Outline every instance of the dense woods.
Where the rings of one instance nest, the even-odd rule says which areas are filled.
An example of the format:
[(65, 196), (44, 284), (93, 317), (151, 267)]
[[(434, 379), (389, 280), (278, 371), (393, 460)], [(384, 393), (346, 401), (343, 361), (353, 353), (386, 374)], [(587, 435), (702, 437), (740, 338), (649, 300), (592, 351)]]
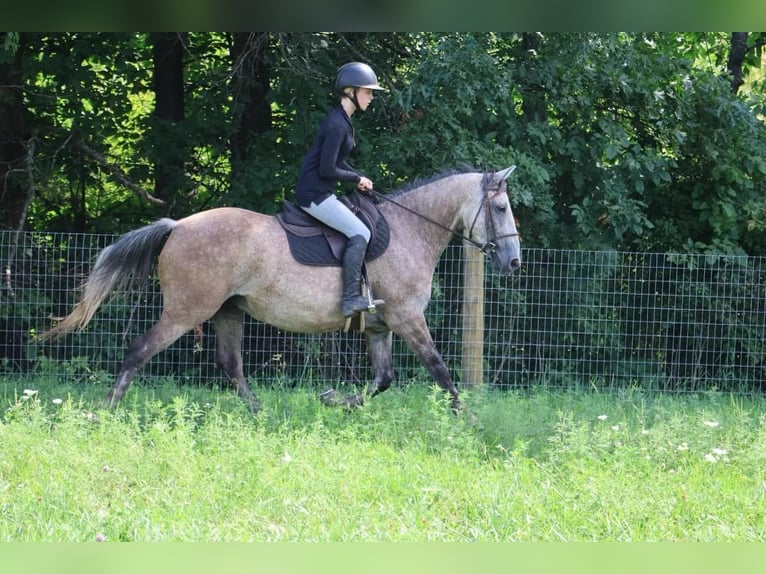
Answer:
[(388, 92), (356, 119), (358, 145), (350, 161), (369, 175), (382, 192), (463, 163), (486, 169), (518, 163), (512, 194), (527, 245), (541, 247), (762, 254), (766, 253), (766, 129), (764, 125), (763, 33), (88, 33), (6, 33), (0, 34), (0, 222), (3, 229), (121, 232), (160, 216), (179, 217), (214, 206), (229, 204), (273, 213), (282, 199), (291, 197), (298, 168), (320, 118), (334, 102), (330, 89), (336, 68), (350, 59), (371, 63)]

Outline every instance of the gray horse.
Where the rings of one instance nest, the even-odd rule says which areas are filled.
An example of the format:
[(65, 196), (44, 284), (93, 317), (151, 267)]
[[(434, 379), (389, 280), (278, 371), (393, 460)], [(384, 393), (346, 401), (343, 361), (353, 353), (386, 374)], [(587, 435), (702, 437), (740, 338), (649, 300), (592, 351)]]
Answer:
[[(241, 349), (244, 313), (289, 332), (318, 333), (343, 329), (345, 321), (340, 309), (341, 273), (338, 267), (306, 266), (289, 257), (286, 233), (275, 217), (237, 208), (215, 208), (177, 220), (165, 218), (126, 234), (101, 252), (72, 312), (39, 338), (54, 339), (86, 326), (109, 293), (129, 287), (135, 280), (149, 277), (158, 254), (157, 272), (163, 294), (163, 308), (159, 321), (131, 343), (115, 383), (105, 398), (109, 407), (121, 399), (138, 369), (189, 330), (211, 318), (217, 335), (217, 362), (255, 413), (261, 406), (244, 376)], [(367, 264), (370, 288), (386, 305), (375, 314), (366, 314), (365, 338), (375, 377), (363, 393), (344, 397), (334, 391), (322, 394), (322, 401), (330, 405), (361, 405), (366, 397), (372, 397), (387, 389), (395, 377), (392, 362), (392, 334), (396, 333), (421, 360), (438, 385), (450, 395), (453, 411), (461, 409), (458, 393), (447, 368), (432, 339), (423, 314), (431, 295), (432, 279), (439, 257), (455, 234), (484, 250), (496, 271), (507, 275), (521, 266), (519, 237), (505, 182), (515, 166), (494, 173), (467, 172), (443, 174), (384, 197), (379, 208), (391, 228), (388, 249)]]

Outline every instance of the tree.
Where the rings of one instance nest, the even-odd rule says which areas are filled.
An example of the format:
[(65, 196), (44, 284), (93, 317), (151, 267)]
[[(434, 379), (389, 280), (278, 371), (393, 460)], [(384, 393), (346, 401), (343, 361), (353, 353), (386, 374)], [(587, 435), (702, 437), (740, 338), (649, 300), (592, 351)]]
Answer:
[(731, 35), (731, 44), (727, 66), (731, 76), (731, 85), (732, 91), (736, 94), (740, 87), (744, 83), (743, 74), (743, 65), (748, 48), (747, 44), (748, 32), (733, 32)]
[(166, 200), (171, 200), (168, 209), (169, 213), (177, 196), (187, 188), (184, 169), (187, 158), (187, 146), (182, 124), (184, 117), (185, 93), (184, 89), (183, 34), (165, 33), (151, 33), (153, 60), (153, 85), (155, 100), (154, 118), (151, 138), (154, 143), (152, 150), (154, 169), (154, 183), (155, 195)]
[(23, 39), (20, 35), (8, 32), (0, 34), (0, 199), (0, 229), (22, 229), (25, 224), (26, 212), (34, 193), (34, 187), (31, 170), (33, 162), (33, 142), (30, 138), (25, 120), (26, 112), (23, 100), (22, 65), (23, 47), (20, 43)]
[(270, 70), (267, 60), (269, 45), (269, 33), (233, 33), (231, 49), (232, 67), (231, 91), (233, 100), (232, 117), (234, 135), (231, 140), (232, 169), (234, 173), (238, 165), (249, 158), (254, 140), (254, 135), (261, 135), (271, 129), (271, 111), (268, 99), (270, 76)]
[[(263, 160), (268, 148), (269, 136), (273, 128), (270, 95), (271, 64), (269, 60), (271, 39), (269, 33), (233, 33), (230, 46), (231, 72), (229, 87), (231, 98), (231, 135), (229, 139), (229, 160), (231, 168), (231, 186), (235, 191), (231, 198), (239, 192), (249, 200), (255, 195), (261, 195), (261, 190), (269, 188), (262, 179), (253, 177), (253, 167)], [(268, 211), (268, 206), (261, 204), (255, 204), (256, 208)]]
[(733, 32), (730, 37), (729, 54), (727, 64), (727, 69), (731, 79), (731, 88), (733, 93), (737, 94), (740, 88), (745, 82), (744, 76), (747, 68), (756, 68), (760, 66), (760, 57), (762, 48), (766, 42), (766, 33), (753, 34), (746, 32)]
[[(4, 223), (16, 219), (30, 188), (36, 192), (26, 217), (29, 227), (54, 230), (121, 231), (170, 212), (175, 218), (216, 205), (234, 205), (272, 213), (291, 196), (301, 162), (322, 116), (336, 101), (331, 88), (337, 66), (353, 59), (371, 63), (387, 90), (366, 113), (353, 117), (358, 129), (352, 164), (371, 176), (380, 190), (394, 190), (405, 182), (465, 163), (488, 168), (517, 163), (511, 189), (527, 245), (652, 250), (717, 250), (754, 253), (766, 251), (764, 187), (766, 147), (762, 114), (766, 108), (758, 59), (763, 38), (761, 33), (527, 33), (239, 33), (30, 33), (19, 36), (22, 45), (2, 62), (1, 128), (4, 132)], [(744, 81), (734, 93), (732, 81)]]

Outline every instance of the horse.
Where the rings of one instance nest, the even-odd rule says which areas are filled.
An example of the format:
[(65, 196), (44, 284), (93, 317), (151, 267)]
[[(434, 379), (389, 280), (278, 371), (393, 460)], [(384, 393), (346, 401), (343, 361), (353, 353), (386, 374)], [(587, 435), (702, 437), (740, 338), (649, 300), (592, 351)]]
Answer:
[[(253, 413), (259, 412), (260, 402), (244, 375), (241, 349), (244, 313), (288, 332), (317, 333), (341, 330), (345, 322), (340, 305), (342, 288), (340, 267), (303, 265), (290, 256), (286, 232), (275, 216), (235, 207), (217, 207), (176, 220), (165, 217), (123, 235), (100, 252), (72, 311), (38, 338), (53, 341), (87, 325), (102, 302), (113, 292), (123, 290), (156, 272), (164, 302), (159, 321), (129, 344), (115, 381), (105, 397), (105, 408), (115, 406), (126, 392), (137, 370), (184, 334), (210, 319), (216, 332), (216, 361)], [(319, 396), (325, 405), (355, 407), (388, 389), (395, 377), (392, 361), (392, 334), (396, 334), (416, 354), (439, 387), (449, 394), (452, 411), (459, 412), (463, 406), (446, 364), (434, 344), (423, 314), (431, 296), (432, 279), (439, 257), (455, 235), (485, 252), (495, 271), (507, 276), (521, 267), (520, 238), (510, 202), (506, 181), (516, 166), (494, 172), (471, 170), (445, 172), (385, 195), (375, 192), (379, 211), (389, 225), (389, 244), (383, 253), (365, 264), (370, 290), (385, 303), (374, 313), (364, 312), (366, 346), (374, 377), (362, 392), (345, 396), (332, 389)]]

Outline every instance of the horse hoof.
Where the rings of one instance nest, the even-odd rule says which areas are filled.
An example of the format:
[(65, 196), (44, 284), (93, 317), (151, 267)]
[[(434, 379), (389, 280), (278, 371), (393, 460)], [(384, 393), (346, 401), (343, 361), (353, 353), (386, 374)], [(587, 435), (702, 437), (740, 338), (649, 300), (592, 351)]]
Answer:
[(100, 419), (99, 415), (93, 412), (89, 411), (84, 411), (83, 413), (82, 411), (82, 416), (87, 422), (96, 424), (100, 423)]
[(460, 417), (467, 421), (469, 425), (474, 426), (480, 426), (480, 421), (475, 415), (470, 408), (465, 405), (461, 403), (453, 403), (452, 407), (452, 411), (455, 416)]
[(363, 397), (360, 395), (354, 395), (344, 396), (339, 392), (334, 389), (329, 389), (319, 395), (320, 400), (325, 406), (332, 407), (344, 407), (349, 408), (362, 406), (364, 401)]
[(319, 394), (320, 401), (326, 406), (334, 407), (339, 405), (342, 398), (341, 394), (336, 390), (331, 388)]

